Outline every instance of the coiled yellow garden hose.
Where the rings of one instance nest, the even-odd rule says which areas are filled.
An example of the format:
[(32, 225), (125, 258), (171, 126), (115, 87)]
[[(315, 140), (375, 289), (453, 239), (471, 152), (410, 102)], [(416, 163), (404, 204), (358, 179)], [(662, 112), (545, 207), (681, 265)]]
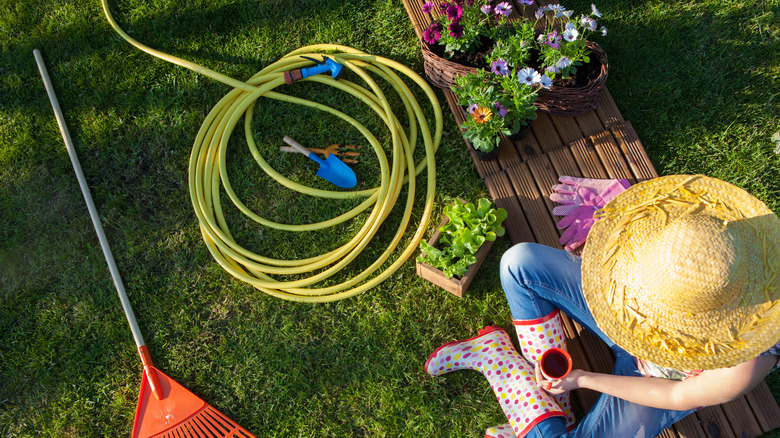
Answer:
[[(408, 67), (389, 59), (368, 54), (353, 48), (337, 45), (312, 45), (295, 50), (262, 70), (244, 83), (204, 67), (150, 48), (134, 40), (121, 29), (111, 15), (106, 0), (102, 0), (103, 9), (110, 24), (119, 35), (135, 47), (156, 57), (190, 69), (233, 87), (210, 111), (196, 137), (189, 162), (189, 185), (191, 199), (206, 246), (216, 261), (233, 276), (272, 296), (295, 301), (328, 302), (355, 296), (377, 285), (395, 273), (416, 250), (425, 232), (432, 212), (435, 189), (435, 154), (441, 139), (443, 122), (440, 104), (433, 91), (424, 79)], [(378, 159), (381, 177), (380, 185), (372, 189), (352, 191), (329, 191), (304, 186), (279, 174), (263, 158), (256, 147), (251, 130), (254, 105), (260, 97), (268, 98), (311, 107), (335, 116), (347, 122), (360, 132), (372, 147)], [(229, 137), (242, 115), (245, 119), (245, 138), (251, 153), (260, 167), (278, 183), (303, 194), (331, 199), (366, 198), (356, 207), (327, 221), (301, 225), (282, 224), (265, 219), (246, 207), (233, 190), (226, 172), (226, 151)], [(220, 187), (240, 211), (260, 225), (284, 231), (308, 231), (337, 226), (371, 208), (366, 221), (353, 238), (344, 245), (317, 256), (299, 260), (280, 260), (256, 254), (234, 242), (221, 208)], [(384, 122), (392, 136), (392, 159), (390, 164), (381, 145), (372, 133), (355, 119), (333, 108), (308, 100), (283, 94), (273, 90), (284, 84), (284, 72), (311, 66), (312, 62), (303, 56), (318, 58), (327, 52), (328, 56), (359, 76), (371, 89), (343, 79), (336, 80), (326, 75), (315, 75), (306, 79), (334, 87), (353, 96), (369, 106)], [(394, 236), (385, 251), (362, 272), (343, 282), (325, 287), (316, 286), (350, 264), (368, 245), (396, 203), (404, 185), (408, 185), (405, 209)], [(389, 266), (379, 271), (397, 249), (411, 219), (418, 177), (424, 170), (427, 174), (426, 197), (420, 222), (410, 241)], [(409, 132), (405, 132), (382, 91), (369, 73), (373, 74), (388, 82), (399, 95), (406, 111)], [(430, 101), (435, 118), (433, 135), (418, 101), (398, 73), (410, 79), (420, 87)], [(413, 154), (419, 135), (424, 143), (425, 157), (415, 164)], [(279, 281), (270, 275), (296, 275), (306, 277), (289, 281)]]

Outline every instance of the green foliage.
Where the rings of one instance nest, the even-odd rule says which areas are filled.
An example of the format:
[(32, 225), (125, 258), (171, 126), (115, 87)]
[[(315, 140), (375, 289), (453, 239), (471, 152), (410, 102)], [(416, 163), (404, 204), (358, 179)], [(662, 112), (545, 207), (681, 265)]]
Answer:
[(485, 241), (494, 241), (499, 237), (505, 234), (505, 230), (501, 225), (507, 216), (506, 210), (500, 208), (495, 209), (491, 201), (485, 198), (480, 198), (477, 205), (457, 200), (454, 204), (444, 207), (444, 214), (449, 218), (448, 222), (439, 228), (440, 234), (438, 241), (438, 248), (434, 248), (426, 242), (422, 241), (420, 247), (422, 254), (416, 258), (418, 262), (426, 263), (440, 270), (449, 278), (455, 276), (460, 277), (465, 273), (469, 266), (477, 261), (475, 255)]
[[(573, 10), (568, 10), (562, 6), (557, 4), (540, 7), (537, 13), (537, 19), (544, 18), (545, 29), (536, 40), (536, 47), (539, 52), (538, 60), (540, 69), (549, 77), (566, 79), (576, 74), (578, 66), (590, 62), (590, 51), (587, 47), (588, 36), (598, 29), (598, 25), (595, 18), (601, 18), (601, 14), (593, 4), (590, 13), (582, 15), (578, 18), (571, 18), (575, 15)], [(601, 31), (602, 35), (607, 35), (607, 29), (602, 26)]]
[(536, 108), (533, 104), (537, 96), (536, 89), (519, 82), (515, 74), (508, 74), (500, 75), (480, 69), (476, 74), (472, 73), (456, 78), (456, 85), (452, 87), (452, 91), (457, 95), (460, 105), (467, 107), (468, 117), (461, 127), (465, 129), (463, 137), (470, 140), (475, 149), (484, 152), (489, 152), (499, 145), (501, 139), (499, 134), (510, 135), (516, 133), (536, 117)]
[(503, 31), (494, 37), (495, 42), (492, 51), (486, 56), (486, 60), (489, 64), (499, 60), (506, 61), (510, 68), (521, 68), (527, 65), (530, 58), (534, 39), (534, 27), (527, 21), (514, 22), (506, 28), (500, 29)]

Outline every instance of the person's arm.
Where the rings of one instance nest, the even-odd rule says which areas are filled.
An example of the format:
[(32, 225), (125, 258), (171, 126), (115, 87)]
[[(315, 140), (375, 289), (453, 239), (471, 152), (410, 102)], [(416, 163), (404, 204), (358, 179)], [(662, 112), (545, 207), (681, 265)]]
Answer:
[[(777, 356), (769, 355), (755, 358), (734, 367), (715, 370), (705, 370), (700, 374), (682, 381), (678, 381), (660, 378), (651, 378), (613, 375), (588, 372), (581, 370), (574, 370), (564, 379), (554, 381), (548, 392), (554, 395), (580, 388), (587, 388), (635, 403), (656, 408), (675, 410), (685, 410), (728, 402), (748, 392), (770, 372), (778, 360)], [(537, 367), (537, 381), (544, 388), (546, 383)]]

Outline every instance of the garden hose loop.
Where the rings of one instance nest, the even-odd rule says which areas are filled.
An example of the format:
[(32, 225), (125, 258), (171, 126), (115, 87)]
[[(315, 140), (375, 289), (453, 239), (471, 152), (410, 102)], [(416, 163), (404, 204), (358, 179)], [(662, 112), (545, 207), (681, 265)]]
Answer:
[[(150, 48), (134, 40), (121, 29), (111, 15), (106, 0), (101, 1), (109, 23), (120, 36), (137, 48), (156, 57), (192, 70), (233, 87), (209, 112), (195, 138), (189, 162), (189, 187), (191, 200), (205, 244), (214, 259), (231, 275), (272, 296), (289, 300), (309, 302), (329, 302), (354, 296), (374, 287), (394, 274), (416, 250), (425, 233), (432, 212), (435, 190), (435, 154), (441, 139), (443, 124), (441, 107), (435, 94), (425, 80), (412, 70), (398, 62), (349, 47), (329, 44), (311, 45), (294, 50), (261, 70), (244, 83), (204, 67)], [(348, 191), (326, 190), (311, 188), (289, 179), (272, 168), (259, 152), (251, 131), (255, 104), (261, 97), (310, 107), (343, 120), (362, 134), (375, 153), (379, 165), (380, 185), (371, 189)], [(297, 225), (279, 223), (264, 218), (246, 206), (235, 193), (228, 177), (226, 159), (228, 141), (236, 125), (243, 116), (247, 147), (258, 166), (277, 183), (302, 194), (330, 199), (366, 198), (350, 210), (328, 220), (316, 223)], [(369, 212), (364, 224), (346, 244), (316, 256), (298, 260), (277, 259), (257, 254), (242, 246), (233, 239), (223, 213), (221, 199), (223, 192), (241, 213), (261, 226), (284, 231), (307, 231), (325, 229), (353, 220), (362, 212)], [(286, 85), (284, 73), (311, 66), (314, 59), (322, 59), (325, 54), (361, 79), (364, 85), (318, 73), (305, 79), (330, 86), (361, 101), (378, 115), (391, 134), (392, 154), (389, 160), (381, 143), (363, 124), (339, 110), (307, 99), (287, 95), (275, 90)], [(353, 262), (369, 244), (400, 197), (404, 186), (407, 187), (404, 211), (389, 245), (367, 268), (338, 284), (326, 286), (317, 286)], [(399, 248), (411, 220), (419, 176), (426, 171), (425, 198), (420, 222), (405, 247)], [(400, 121), (376, 81), (377, 77), (390, 85), (402, 102), (406, 118)], [(419, 86), (427, 98), (434, 114), (433, 133), (419, 103), (403, 77)], [(414, 163), (415, 147), (420, 140), (424, 146), (425, 157)], [(296, 275), (305, 277), (285, 282), (271, 276)], [(394, 253), (397, 258), (381, 270)]]

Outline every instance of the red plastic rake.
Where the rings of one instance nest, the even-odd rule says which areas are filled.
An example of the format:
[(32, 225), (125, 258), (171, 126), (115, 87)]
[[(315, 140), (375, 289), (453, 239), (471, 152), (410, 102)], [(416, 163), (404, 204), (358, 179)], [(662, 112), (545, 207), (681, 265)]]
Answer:
[(255, 438), (254, 436), (169, 377), (154, 367), (139, 328), (93, 201), (55, 94), (40, 52), (36, 48), (33, 52), (83, 195), (126, 316), (143, 365), (144, 375), (141, 386), (132, 435), (133, 438), (163, 437), (178, 438), (186, 437), (197, 438), (201, 437), (216, 438)]

